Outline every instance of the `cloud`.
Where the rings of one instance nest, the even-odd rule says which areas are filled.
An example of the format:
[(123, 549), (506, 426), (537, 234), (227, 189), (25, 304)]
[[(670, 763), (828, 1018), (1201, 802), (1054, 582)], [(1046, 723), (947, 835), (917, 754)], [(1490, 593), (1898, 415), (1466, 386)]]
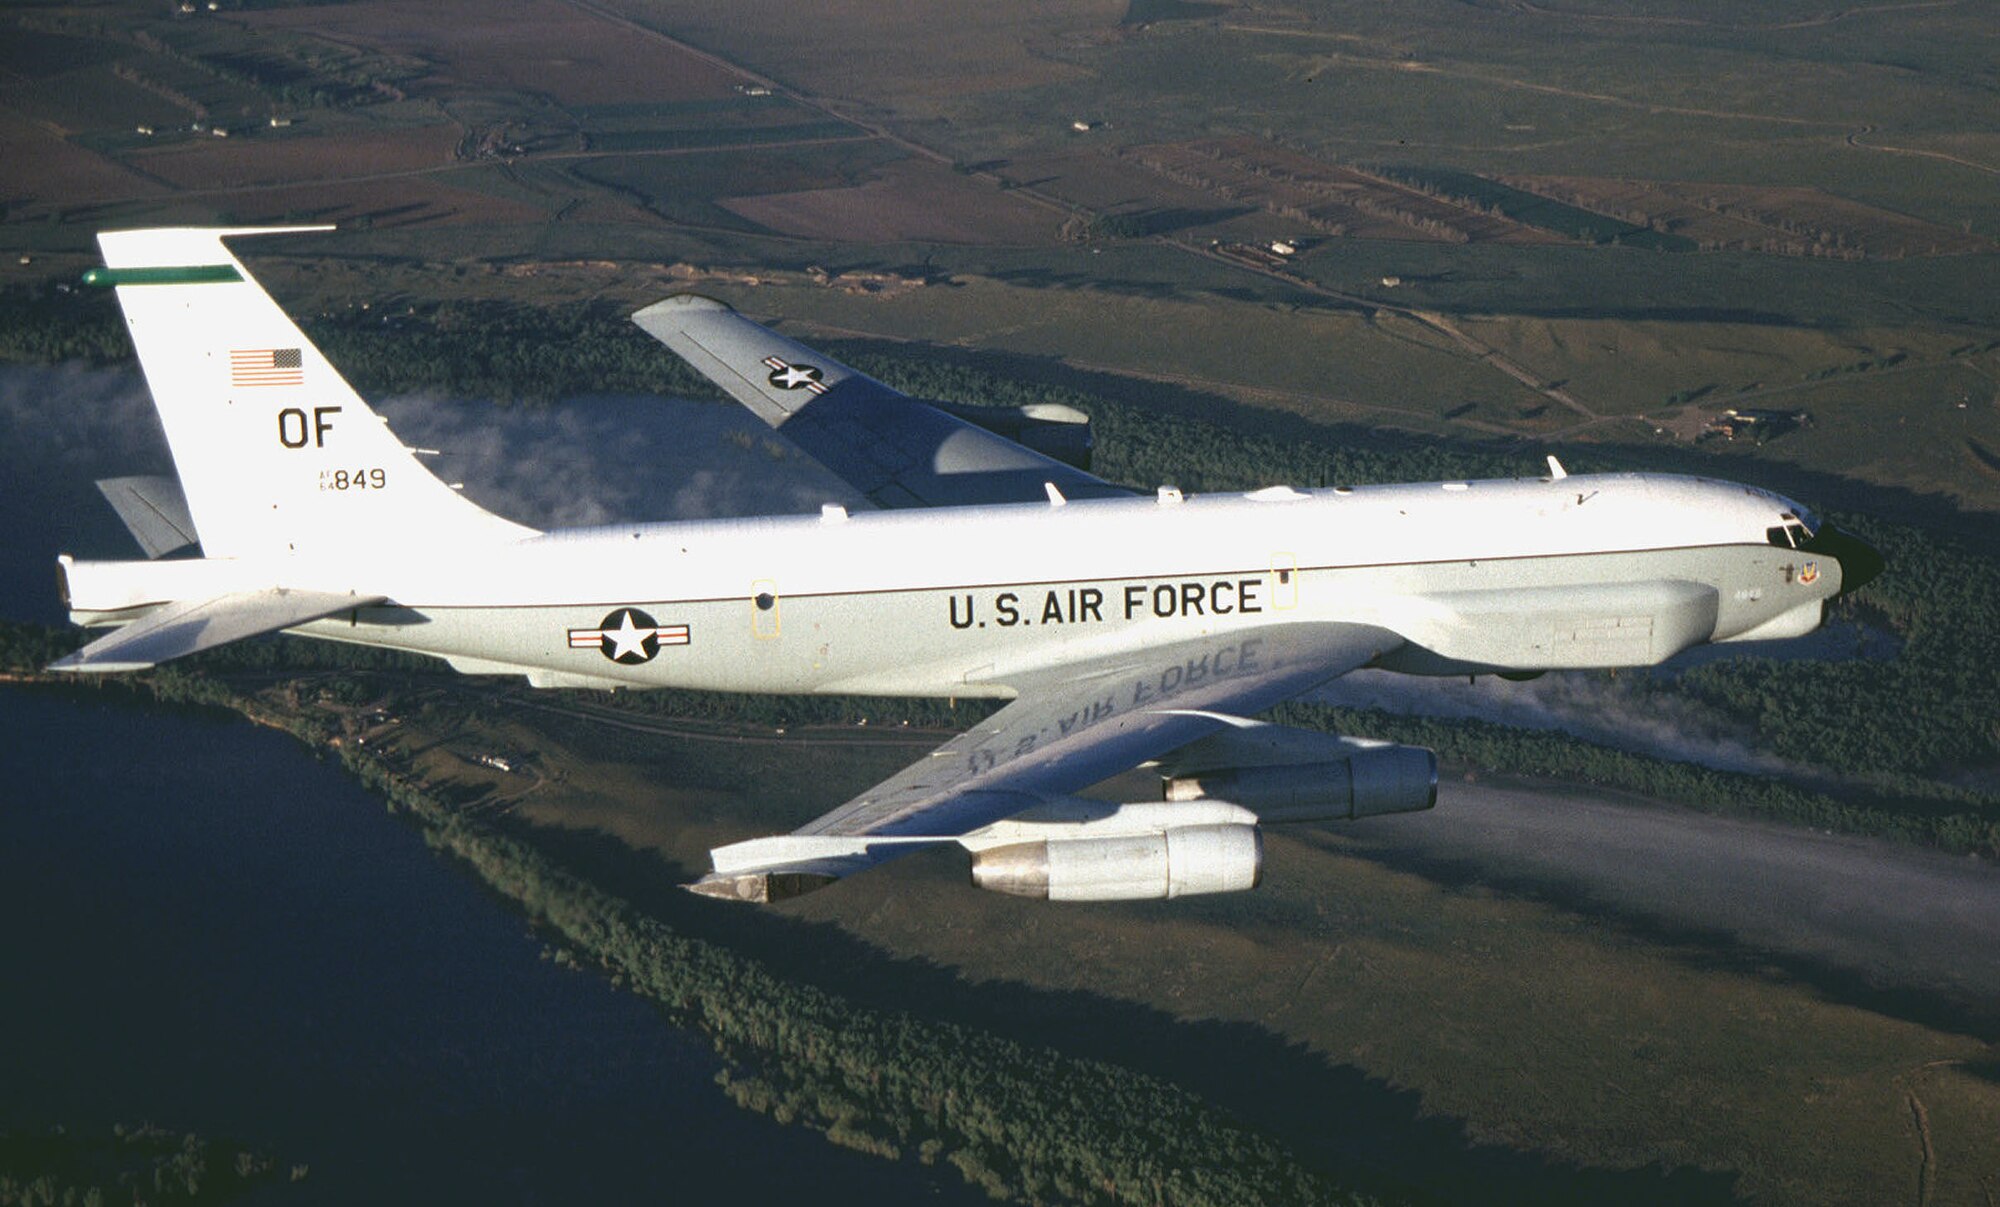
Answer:
[(760, 421), (734, 405), (629, 395), (585, 396), (542, 409), (504, 408), (413, 394), (388, 400), (379, 407), (404, 443), (441, 452), (425, 461), (446, 480), (465, 483), (465, 494), (498, 513), (540, 527), (584, 526), (626, 521), (683, 520), (739, 515), (809, 513), (828, 502), (865, 507), (850, 488), (771, 433)]
[[(0, 447), (10, 470), (40, 467), (100, 476), (115, 473), (161, 473), (171, 471), (165, 438), (142, 379), (131, 371), (99, 369), (70, 364), (53, 367), (0, 366)], [(6, 485), (16, 481), (10, 472)]]
[(55, 557), (62, 551), (83, 557), (124, 558), (139, 556), (137, 547), (93, 485), (98, 477), (172, 472), (165, 440), (142, 380), (135, 373), (68, 365), (51, 368), (0, 366), (0, 529), (8, 534), (0, 544), (0, 615), (52, 624), (64, 617), (55, 583)]

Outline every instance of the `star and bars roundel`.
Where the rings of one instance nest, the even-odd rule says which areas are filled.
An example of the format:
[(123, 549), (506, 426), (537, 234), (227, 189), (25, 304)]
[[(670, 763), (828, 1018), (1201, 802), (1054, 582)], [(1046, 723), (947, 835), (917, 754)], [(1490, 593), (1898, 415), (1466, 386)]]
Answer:
[(621, 607), (604, 616), (599, 628), (568, 629), (568, 645), (574, 649), (597, 648), (611, 661), (626, 665), (642, 664), (653, 659), (662, 645), (688, 645), (690, 640), (689, 625), (659, 625), (648, 613), (635, 608)]
[(822, 381), (823, 371), (817, 366), (800, 363), (790, 363), (776, 356), (771, 356), (764, 359), (762, 363), (771, 370), (767, 380), (770, 385), (781, 390), (805, 389), (816, 395), (823, 394), (830, 388)]

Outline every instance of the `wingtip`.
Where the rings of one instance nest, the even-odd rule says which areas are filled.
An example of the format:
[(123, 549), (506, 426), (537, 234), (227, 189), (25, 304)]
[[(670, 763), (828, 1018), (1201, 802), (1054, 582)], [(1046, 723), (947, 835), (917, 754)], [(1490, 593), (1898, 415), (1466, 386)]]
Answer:
[(819, 873), (797, 872), (755, 872), (725, 875), (713, 872), (693, 883), (682, 886), (689, 892), (721, 900), (761, 904), (775, 903), (812, 892), (834, 883), (839, 877)]
[(153, 668), (157, 663), (138, 661), (102, 661), (86, 660), (80, 652), (65, 657), (47, 665), (43, 670), (48, 673), (65, 674), (107, 674), (136, 672)]
[(734, 309), (726, 303), (704, 295), (689, 293), (672, 296), (653, 303), (633, 313), (632, 320), (644, 328), (652, 324), (663, 324), (694, 313), (726, 313)]

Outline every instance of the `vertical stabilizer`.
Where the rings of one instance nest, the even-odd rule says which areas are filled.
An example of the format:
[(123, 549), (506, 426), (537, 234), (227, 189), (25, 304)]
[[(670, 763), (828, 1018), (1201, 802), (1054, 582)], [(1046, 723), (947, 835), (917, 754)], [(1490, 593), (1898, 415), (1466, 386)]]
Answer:
[(86, 274), (86, 282), (115, 288), (173, 456), (190, 514), (208, 558), (333, 551), (419, 539), (490, 543), (532, 535), (532, 531), (486, 512), (434, 476), (373, 412), (223, 245), (226, 237), (270, 233), (272, 229), (177, 228), (100, 233), (106, 268)]

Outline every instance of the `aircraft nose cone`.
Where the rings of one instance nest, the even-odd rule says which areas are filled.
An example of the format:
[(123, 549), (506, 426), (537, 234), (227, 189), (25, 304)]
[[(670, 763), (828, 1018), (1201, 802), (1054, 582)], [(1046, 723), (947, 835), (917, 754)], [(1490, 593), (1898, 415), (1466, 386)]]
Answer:
[(1885, 560), (1877, 550), (1866, 542), (1827, 523), (1804, 546), (1806, 551), (1834, 558), (1841, 567), (1841, 585), (1838, 595), (1846, 595), (1876, 578), (1885, 567)]

